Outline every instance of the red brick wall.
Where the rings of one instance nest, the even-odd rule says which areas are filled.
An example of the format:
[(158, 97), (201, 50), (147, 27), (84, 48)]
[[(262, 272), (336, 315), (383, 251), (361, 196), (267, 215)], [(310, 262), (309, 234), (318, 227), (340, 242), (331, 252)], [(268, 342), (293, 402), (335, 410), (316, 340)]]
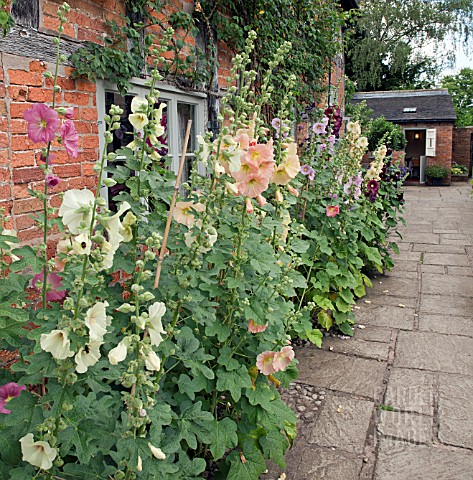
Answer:
[(473, 126), (468, 127), (458, 127), (454, 128), (453, 133), (453, 148), (452, 161), (465, 166), (469, 169), (470, 161), (470, 140), (473, 133)]
[[(50, 103), (53, 97), (52, 80), (44, 78), (43, 74), (47, 69), (51, 70), (53, 66), (39, 61), (11, 55), (3, 54), (0, 71), (0, 165), (0, 206), (6, 209), (8, 227), (16, 229), (21, 242), (38, 237), (31, 214), (41, 209), (41, 203), (29, 195), (28, 188), (42, 190), (44, 186), (44, 174), (41, 168), (40, 149), (43, 145), (31, 143), (27, 135), (27, 124), (23, 117), (25, 110), (35, 103)], [(79, 135), (80, 155), (74, 159), (68, 156), (64, 149), (56, 141), (53, 145), (52, 152), (55, 156), (53, 163), (53, 173), (60, 178), (60, 183), (52, 189), (51, 205), (59, 207), (60, 201), (59, 193), (69, 189), (95, 186), (95, 175), (92, 169), (94, 163), (98, 158), (98, 135), (95, 85), (87, 81), (70, 79), (71, 68), (61, 66), (58, 84), (62, 89), (56, 96), (56, 106), (75, 106), (75, 125)]]

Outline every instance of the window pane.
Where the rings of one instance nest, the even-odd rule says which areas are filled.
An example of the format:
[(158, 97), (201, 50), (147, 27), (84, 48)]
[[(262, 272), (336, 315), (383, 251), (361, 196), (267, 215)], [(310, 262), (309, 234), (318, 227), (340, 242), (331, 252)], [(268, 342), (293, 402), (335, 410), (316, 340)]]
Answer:
[(133, 127), (128, 120), (128, 117), (131, 113), (131, 102), (134, 96), (130, 95), (123, 97), (119, 93), (107, 92), (106, 91), (105, 102), (106, 113), (108, 114), (112, 104), (119, 106), (123, 111), (120, 121), (121, 127), (113, 133), (113, 142), (108, 145), (108, 152), (113, 152), (125, 146), (133, 140), (133, 135), (129, 132), (133, 132)]
[(177, 107), (179, 130), (179, 154), (181, 153), (185, 135), (188, 119), (193, 121), (188, 144), (187, 149), (187, 153), (192, 153), (196, 150), (195, 143), (195, 106), (193, 105), (178, 102)]

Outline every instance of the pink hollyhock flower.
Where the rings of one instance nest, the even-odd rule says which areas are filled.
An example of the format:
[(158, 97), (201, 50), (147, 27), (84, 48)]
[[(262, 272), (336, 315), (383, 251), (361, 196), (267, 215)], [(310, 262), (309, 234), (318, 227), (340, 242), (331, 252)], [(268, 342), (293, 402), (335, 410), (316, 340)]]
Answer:
[(319, 123), (315, 123), (312, 128), (314, 133), (317, 134), (325, 134), (326, 132), (326, 128), (327, 124), (322, 122), (317, 122)]
[(273, 361), (276, 354), (276, 352), (270, 351), (265, 351), (257, 356), (256, 366), (261, 373), (265, 375), (268, 375), (276, 373), (276, 371), (273, 365)]
[(273, 172), (274, 168), (274, 154), (272, 140), (266, 144), (260, 144), (250, 145), (246, 159), (247, 163), (256, 168), (257, 168), (258, 173), (269, 178)]
[(323, 151), (327, 149), (327, 145), (326, 144), (322, 144), (319, 146), (321, 152), (322, 151)]
[(295, 355), (292, 346), (285, 346), (279, 352), (275, 353), (273, 361), (273, 367), (275, 371), (284, 371), (294, 358)]
[(43, 142), (44, 143), (51, 142), (55, 139), (55, 134), (59, 126), (59, 121), (58, 114), (56, 111), (44, 104), (34, 104), (30, 109), (25, 110), (24, 117), (28, 124), (28, 137), (35, 143)]
[(263, 175), (255, 174), (249, 174), (244, 178), (237, 184), (240, 194), (246, 197), (255, 198), (262, 194), (269, 186), (269, 179)]
[[(62, 285), (61, 278), (55, 273), (49, 273), (47, 277), (47, 289), (46, 298), (47, 302), (54, 301), (59, 301), (63, 300), (66, 296), (66, 290), (58, 290)], [(39, 282), (43, 282), (44, 278), (44, 271), (34, 276), (32, 280), (32, 287), (36, 289), (39, 293), (42, 290), (35, 286)]]
[(194, 225), (195, 221), (195, 216), (193, 213), (193, 211), (202, 213), (206, 209), (205, 205), (199, 203), (195, 204), (192, 200), (188, 202), (177, 202), (174, 209), (173, 213), (173, 217), (175, 221), (184, 225), (190, 228)]
[(337, 205), (331, 206), (331, 205), (326, 207), (326, 216), (329, 217), (335, 217), (338, 213), (339, 215), (339, 206)]
[(52, 174), (47, 174), (45, 178), (45, 180), (49, 187), (55, 187), (59, 182), (59, 178), (55, 176)]
[(335, 135), (331, 135), (327, 137), (327, 142), (331, 144), (333, 146), (335, 142), (336, 138)]
[(268, 322), (267, 322), (263, 325), (258, 325), (253, 321), (255, 320), (251, 319), (248, 324), (248, 330), (249, 332), (254, 334), (259, 333), (261, 333), (265, 331), (268, 325)]
[(288, 183), (291, 179), (295, 178), (301, 169), (299, 158), (297, 154), (297, 147), (296, 143), (292, 142), (288, 146), (285, 151), (283, 161), (275, 169), (273, 173), (271, 178), (271, 182), (280, 185), (284, 185)]
[(21, 391), (26, 390), (26, 386), (20, 386), (14, 382), (10, 382), (0, 387), (0, 413), (6, 414), (10, 414), (12, 412), (5, 407), (10, 400), (17, 397), (21, 394)]
[(78, 146), (78, 142), (79, 138), (73, 122), (70, 120), (66, 120), (62, 125), (60, 131), (63, 146), (64, 146), (67, 152), (72, 158), (77, 158), (79, 151)]

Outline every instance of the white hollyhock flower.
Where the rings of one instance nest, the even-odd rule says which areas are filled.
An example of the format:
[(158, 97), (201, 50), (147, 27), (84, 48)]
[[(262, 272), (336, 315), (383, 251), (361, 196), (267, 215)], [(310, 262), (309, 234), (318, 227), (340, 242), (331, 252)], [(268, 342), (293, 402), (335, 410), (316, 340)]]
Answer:
[(146, 113), (148, 108), (148, 100), (145, 98), (139, 96), (135, 96), (132, 100), (131, 105), (131, 109), (132, 113)]
[(32, 465), (42, 469), (47, 470), (51, 468), (57, 455), (57, 450), (51, 447), (48, 442), (42, 441), (38, 441), (34, 442), (34, 438), (32, 433), (28, 433), (19, 440), (21, 445), (22, 459)]
[(157, 346), (163, 341), (161, 334), (165, 333), (162, 323), (162, 318), (166, 311), (166, 307), (164, 303), (160, 302), (156, 302), (150, 306), (148, 313), (149, 313), (148, 320), (148, 331), (152, 345)]
[(74, 355), (74, 353), (70, 349), (70, 341), (67, 332), (60, 330), (54, 330), (47, 334), (42, 334), (40, 341), (41, 348), (45, 351), (51, 353), (54, 358), (59, 359), (65, 359)]
[(166, 458), (166, 456), (162, 450), (158, 447), (153, 446), (150, 442), (148, 442), (148, 446), (150, 449), (154, 457), (159, 460), (165, 460)]
[(85, 373), (88, 369), (90, 367), (96, 364), (99, 360), (101, 356), (100, 347), (103, 343), (102, 341), (94, 340), (90, 340), (85, 346), (79, 350), (75, 357), (75, 361), (77, 365), (75, 370), (79, 373)]
[(197, 135), (197, 139), (198, 143), (202, 146), (202, 150), (200, 154), (200, 159), (202, 162), (206, 162), (211, 152), (211, 149), (206, 141), (202, 135)]
[(133, 237), (132, 228), (131, 228), (136, 222), (136, 216), (130, 211), (128, 211), (125, 216), (122, 222), (122, 226), (123, 230), (120, 231), (120, 233), (123, 237), (123, 242), (127, 242), (131, 241)]
[(160, 104), (158, 108), (153, 110), (153, 120), (158, 124), (160, 124), (162, 117), (164, 108), (166, 108), (166, 102), (165, 104), (164, 102)]
[(159, 357), (154, 351), (150, 351), (150, 352), (145, 358), (145, 365), (148, 370), (153, 371), (159, 371), (161, 366), (161, 361)]
[(77, 236), (73, 239), (72, 245), (72, 249), (75, 254), (82, 255), (90, 255), (91, 251), (92, 244), (91, 240), (87, 234), (84, 233)]
[(144, 129), (143, 128), (148, 124), (149, 121), (147, 115), (144, 113), (133, 113), (135, 114), (130, 114), (128, 118), (130, 122), (135, 129), (139, 131)]
[(131, 208), (130, 204), (125, 201), (121, 205), (118, 211), (112, 216), (105, 220), (107, 222), (105, 227), (109, 238), (106, 252), (105, 250), (106, 255), (103, 261), (103, 267), (107, 269), (112, 267), (114, 256), (124, 238), (122, 234), (126, 231), (121, 222), (120, 217), (123, 213)]
[(88, 228), (90, 224), (95, 197), (92, 191), (84, 189), (84, 190), (73, 189), (67, 191), (64, 195), (63, 200), (58, 213), (60, 217), (62, 217), (63, 222), (74, 235), (79, 234), (79, 228), (83, 222), (86, 228)]
[(129, 342), (128, 338), (121, 340), (118, 345), (109, 352), (108, 357), (109, 361), (111, 365), (116, 365), (121, 362), (126, 358), (128, 351), (128, 346)]
[(98, 302), (92, 307), (88, 309), (86, 315), (85, 324), (89, 329), (90, 340), (95, 340), (102, 341), (104, 336), (106, 332), (106, 327), (110, 325), (111, 321), (109, 317), (107, 317), (106, 311), (106, 307), (109, 305), (107, 301), (103, 302)]

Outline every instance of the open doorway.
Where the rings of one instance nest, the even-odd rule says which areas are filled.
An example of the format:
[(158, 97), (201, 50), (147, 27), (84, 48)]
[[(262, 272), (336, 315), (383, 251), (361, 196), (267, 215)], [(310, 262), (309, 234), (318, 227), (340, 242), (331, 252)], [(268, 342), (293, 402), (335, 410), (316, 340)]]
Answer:
[(409, 180), (418, 181), (421, 179), (421, 157), (425, 156), (426, 142), (426, 130), (416, 130), (406, 130), (405, 134), (407, 142), (406, 147), (406, 155), (405, 159), (406, 165), (410, 173)]

